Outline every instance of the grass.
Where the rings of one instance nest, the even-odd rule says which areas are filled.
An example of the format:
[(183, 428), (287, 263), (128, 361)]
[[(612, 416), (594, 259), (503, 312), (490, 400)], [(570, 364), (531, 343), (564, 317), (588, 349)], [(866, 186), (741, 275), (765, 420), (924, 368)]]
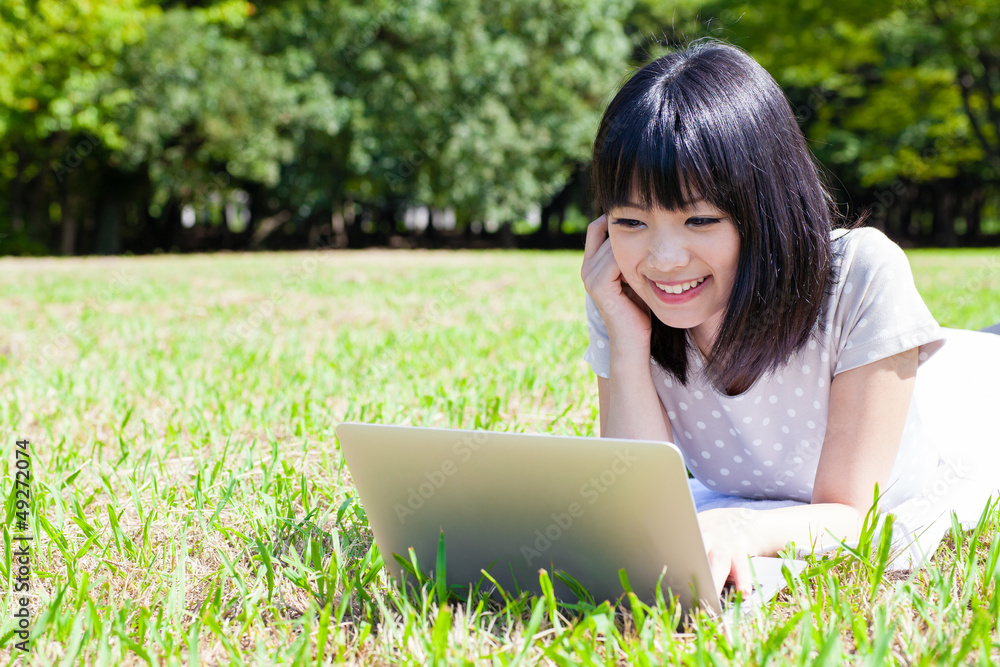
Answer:
[[(345, 420), (592, 436), (597, 429), (598, 411), (595, 378), (582, 357), (586, 344), (579, 252), (364, 252), (0, 260), (0, 413), (6, 546), (13, 531), (15, 438), (29, 438), (33, 469), (31, 593), (32, 645), (26, 656), (14, 649), (14, 563), (8, 545), (0, 566), (0, 659), (36, 664), (561, 664), (996, 664), (998, 650), (997, 512), (986, 515), (975, 532), (951, 531), (929, 567), (914, 573), (883, 572), (885, 556), (872, 544), (863, 554), (811, 560), (811, 569), (764, 610), (730, 626), (699, 614), (679, 631), (671, 602), (604, 604), (578, 612), (543, 596), (493, 604), (474, 597), (462, 602), (428, 583), (418, 595), (406, 598), (390, 586), (338, 449), (333, 427)], [(913, 251), (910, 256), (919, 289), (942, 325), (977, 329), (1000, 320), (1000, 251)]]

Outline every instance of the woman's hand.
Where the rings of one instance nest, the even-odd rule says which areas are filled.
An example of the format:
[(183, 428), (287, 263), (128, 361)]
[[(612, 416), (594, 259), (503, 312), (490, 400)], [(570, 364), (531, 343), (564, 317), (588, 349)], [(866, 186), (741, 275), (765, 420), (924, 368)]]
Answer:
[(751, 592), (753, 584), (749, 558), (752, 554), (750, 544), (750, 521), (753, 511), (745, 508), (717, 508), (698, 513), (699, 524), (709, 561), (716, 593), (720, 595), (727, 581), (731, 581), (737, 590), (742, 591), (745, 599)]
[(650, 343), (651, 323), (649, 307), (624, 280), (613, 254), (608, 231), (608, 221), (606, 213), (588, 225), (581, 276), (586, 290), (598, 307), (608, 331), (613, 346), (623, 346), (628, 349), (641, 349), (648, 353)]

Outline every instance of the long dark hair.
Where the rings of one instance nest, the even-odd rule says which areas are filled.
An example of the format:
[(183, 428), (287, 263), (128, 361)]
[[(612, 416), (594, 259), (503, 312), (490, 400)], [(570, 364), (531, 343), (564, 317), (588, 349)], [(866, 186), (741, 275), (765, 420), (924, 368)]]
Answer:
[[(630, 202), (637, 191), (640, 205), (675, 211), (688, 206), (696, 195), (728, 214), (740, 235), (740, 250), (736, 278), (706, 371), (713, 386), (731, 396), (743, 393), (765, 374), (781, 366), (807, 342), (833, 280), (830, 234), (838, 213), (782, 90), (768, 73), (740, 48), (714, 41), (702, 41), (648, 63), (623, 85), (605, 111), (594, 146), (592, 176), (599, 213)], [(687, 331), (668, 327), (652, 314), (651, 354), (657, 363), (683, 383), (688, 382)]]

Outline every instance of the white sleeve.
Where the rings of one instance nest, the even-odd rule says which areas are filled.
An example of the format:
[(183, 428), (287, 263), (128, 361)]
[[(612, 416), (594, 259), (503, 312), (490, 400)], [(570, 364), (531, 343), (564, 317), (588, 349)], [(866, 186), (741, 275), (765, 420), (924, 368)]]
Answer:
[(594, 372), (600, 377), (608, 378), (610, 369), (610, 347), (609, 338), (606, 326), (596, 305), (588, 293), (585, 297), (586, 310), (589, 340), (589, 345), (583, 357), (590, 365)]
[(920, 349), (918, 366), (930, 357), (944, 344), (945, 336), (916, 289), (908, 261), (902, 249), (879, 231), (871, 228), (860, 228), (850, 232), (858, 237), (844, 258), (846, 274), (838, 284), (838, 301), (835, 322), (838, 340), (836, 369), (834, 375), (915, 347)]

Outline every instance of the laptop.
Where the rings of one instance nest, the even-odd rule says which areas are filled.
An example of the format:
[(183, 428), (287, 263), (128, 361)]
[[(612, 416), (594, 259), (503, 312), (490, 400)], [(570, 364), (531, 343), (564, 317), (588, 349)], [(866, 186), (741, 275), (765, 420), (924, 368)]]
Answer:
[[(506, 592), (529, 591), (540, 594), (539, 569), (548, 570), (557, 599), (576, 604), (574, 579), (597, 601), (618, 599), (625, 592), (619, 572), (624, 568), (631, 590), (646, 603), (654, 603), (658, 584), (666, 601), (672, 591), (686, 612), (699, 605), (712, 614), (722, 614), (726, 599), (715, 592), (681, 452), (670, 442), (372, 424), (345, 422), (335, 428), (347, 466), (383, 558), (392, 575), (401, 581), (406, 574), (392, 554), (398, 554), (407, 562), (412, 547), (420, 570), (430, 574), (436, 564), (440, 534), (445, 534), (446, 584), (462, 588), (479, 583), (481, 591), (497, 592), (483, 570)], [(758, 557), (750, 560), (757, 584), (744, 608), (759, 607), (785, 586), (781, 565), (787, 562), (794, 574), (805, 564), (800, 561)]]

